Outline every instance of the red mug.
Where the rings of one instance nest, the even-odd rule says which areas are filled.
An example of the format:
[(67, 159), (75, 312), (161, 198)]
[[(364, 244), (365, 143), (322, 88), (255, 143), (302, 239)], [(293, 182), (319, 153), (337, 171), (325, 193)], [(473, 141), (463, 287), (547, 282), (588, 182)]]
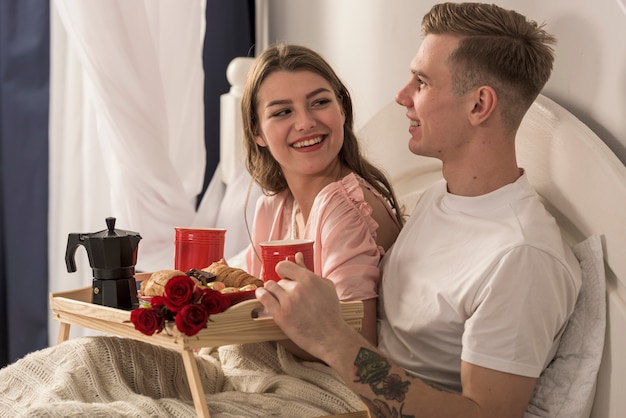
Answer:
[(295, 254), (301, 252), (304, 257), (304, 263), (307, 268), (312, 271), (314, 270), (314, 259), (313, 255), (314, 249), (314, 240), (274, 240), (260, 243), (261, 251), (261, 256), (263, 265), (262, 270), (262, 280), (265, 282), (269, 280), (279, 281), (282, 278), (276, 273), (275, 268), (278, 262), (286, 260), (295, 261)]
[(174, 269), (186, 272), (193, 268), (200, 269), (207, 267), (214, 262), (221, 260), (224, 256), (224, 246), (226, 229), (216, 228), (195, 228), (175, 227), (175, 246)]

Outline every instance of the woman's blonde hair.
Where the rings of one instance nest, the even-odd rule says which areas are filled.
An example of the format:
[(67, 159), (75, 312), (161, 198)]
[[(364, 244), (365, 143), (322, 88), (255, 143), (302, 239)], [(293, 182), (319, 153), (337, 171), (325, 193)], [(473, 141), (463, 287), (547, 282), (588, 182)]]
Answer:
[(264, 80), (271, 74), (278, 71), (292, 72), (306, 70), (319, 75), (329, 82), (341, 106), (345, 116), (343, 145), (338, 155), (340, 162), (365, 180), (387, 200), (394, 210), (398, 221), (403, 225), (403, 217), (393, 189), (383, 172), (367, 161), (360, 151), (359, 144), (353, 129), (353, 111), (350, 93), (331, 67), (318, 53), (304, 46), (285, 44), (277, 44), (265, 50), (256, 58), (247, 78), (242, 97), (241, 107), (243, 120), (244, 144), (246, 155), (246, 167), (252, 177), (261, 187), (265, 194), (277, 194), (288, 187), (280, 166), (270, 153), (267, 147), (260, 147), (254, 139), (261, 134), (257, 111), (259, 90)]

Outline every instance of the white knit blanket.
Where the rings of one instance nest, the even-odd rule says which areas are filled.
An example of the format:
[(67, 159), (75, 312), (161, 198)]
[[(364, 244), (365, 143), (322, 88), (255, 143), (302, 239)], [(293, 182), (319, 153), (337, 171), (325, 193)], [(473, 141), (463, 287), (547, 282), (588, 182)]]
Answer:
[[(188, 417), (196, 415), (180, 353), (133, 340), (115, 337), (86, 337), (68, 341), (56, 346), (31, 353), (18, 361), (0, 370), (0, 417)], [(236, 346), (225, 346), (213, 351), (203, 350), (197, 356), (198, 367), (212, 418), (229, 417), (313, 417), (357, 411), (363, 408), (359, 398), (345, 386), (332, 369), (322, 364), (298, 361), (281, 346), (273, 343), (261, 343)]]

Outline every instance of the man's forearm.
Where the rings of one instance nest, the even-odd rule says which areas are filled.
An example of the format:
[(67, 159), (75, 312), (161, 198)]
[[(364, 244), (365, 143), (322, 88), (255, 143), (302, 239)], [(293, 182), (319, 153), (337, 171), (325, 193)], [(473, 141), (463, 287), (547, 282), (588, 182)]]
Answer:
[(362, 400), (374, 416), (387, 417), (468, 417), (479, 416), (476, 404), (470, 400), (459, 395), (439, 390), (427, 384), (420, 379), (409, 375), (401, 368), (392, 364), (382, 353), (355, 334), (349, 343), (337, 348), (324, 360), (340, 374), (346, 383)]
[(355, 376), (353, 383), (362, 385), (358, 393), (364, 403), (375, 416), (412, 417), (416, 416), (412, 414), (404, 414), (404, 407), (407, 394), (412, 383), (410, 379), (405, 379), (396, 373), (392, 372), (390, 363), (377, 352), (361, 346), (354, 361), (354, 372)]

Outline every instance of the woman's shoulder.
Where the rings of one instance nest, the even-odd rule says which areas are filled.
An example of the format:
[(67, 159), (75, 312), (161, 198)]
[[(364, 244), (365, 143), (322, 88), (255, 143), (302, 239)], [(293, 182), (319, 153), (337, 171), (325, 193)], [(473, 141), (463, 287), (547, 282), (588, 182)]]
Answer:
[(330, 183), (319, 192), (315, 199), (318, 204), (322, 204), (325, 208), (348, 204), (358, 208), (366, 202), (363, 188), (358, 176), (351, 172), (337, 181)]
[(386, 250), (394, 243), (400, 231), (401, 227), (390, 204), (370, 183), (359, 177), (357, 177), (364, 199), (371, 208), (371, 216), (379, 226), (377, 232), (377, 243)]
[[(358, 209), (363, 211), (366, 216), (371, 215), (371, 210), (375, 208), (381, 208), (386, 210), (389, 205), (385, 199), (374, 187), (361, 177), (353, 172), (351, 172), (339, 180), (328, 185), (319, 193), (316, 199), (323, 202), (326, 205), (342, 204), (348, 202)], [(388, 211), (391, 212), (390, 206)]]
[(384, 198), (367, 182), (355, 173), (350, 173), (338, 181), (331, 184), (321, 191), (316, 200), (321, 212), (330, 213), (343, 217), (345, 222), (358, 219), (365, 223), (370, 231), (376, 238), (377, 243), (384, 249), (388, 249), (395, 239), (400, 228), (391, 208)]

